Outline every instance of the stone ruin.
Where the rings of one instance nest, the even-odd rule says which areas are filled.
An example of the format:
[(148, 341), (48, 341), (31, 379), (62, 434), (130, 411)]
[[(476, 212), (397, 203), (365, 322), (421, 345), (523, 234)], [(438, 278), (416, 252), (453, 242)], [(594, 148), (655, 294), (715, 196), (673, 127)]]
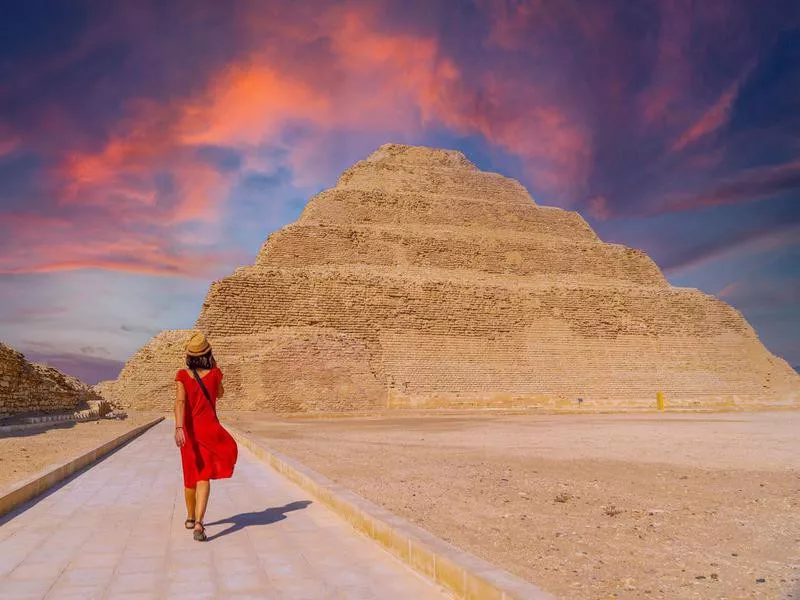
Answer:
[(101, 396), (76, 378), (64, 374), (52, 367), (27, 361), (23, 354), (0, 342), (0, 417), (4, 416), (43, 412), (48, 413), (71, 411), (90, 408), (94, 403), (105, 405)]
[[(335, 186), (312, 197), (297, 221), (268, 236), (253, 265), (242, 267), (210, 287), (195, 328), (208, 334), (225, 375), (227, 408), (282, 412), (350, 412), (405, 408), (500, 407), (550, 407), (572, 406), (628, 408), (654, 406), (657, 391), (664, 393), (670, 406), (708, 407), (798, 404), (800, 378), (785, 361), (769, 353), (740, 313), (722, 301), (697, 290), (672, 287), (645, 252), (602, 241), (577, 212), (536, 205), (520, 182), (479, 170), (460, 152), (387, 144), (343, 173)], [(140, 409), (170, 409), (174, 401), (174, 372), (183, 365), (182, 347), (190, 332), (172, 329), (156, 336), (128, 362), (117, 381), (100, 385), (101, 391), (124, 406)]]

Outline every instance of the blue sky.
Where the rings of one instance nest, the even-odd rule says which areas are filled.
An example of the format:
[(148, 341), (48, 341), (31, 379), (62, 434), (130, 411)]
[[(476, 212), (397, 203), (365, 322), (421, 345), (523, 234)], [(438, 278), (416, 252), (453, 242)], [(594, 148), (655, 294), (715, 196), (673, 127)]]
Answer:
[(25, 2), (7, 10), (0, 31), (0, 340), (91, 382), (115, 376), (123, 361), (160, 329), (192, 326), (210, 282), (251, 261), (267, 234), (296, 219), (310, 195), (333, 184), (340, 172), (387, 141), (461, 149), (480, 167), (520, 179), (539, 203), (579, 211), (604, 239), (648, 251), (674, 285), (694, 287), (719, 296), (743, 312), (770, 350), (800, 365), (800, 7), (796, 2), (698, 2), (678, 0), (538, 2), (525, 0), (272, 2), (143, 1), (135, 3)]

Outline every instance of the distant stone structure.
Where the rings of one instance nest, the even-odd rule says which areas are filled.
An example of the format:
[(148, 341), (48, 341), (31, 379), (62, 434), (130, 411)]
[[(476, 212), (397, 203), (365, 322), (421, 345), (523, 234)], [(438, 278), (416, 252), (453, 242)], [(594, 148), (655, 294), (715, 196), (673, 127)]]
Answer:
[(101, 402), (101, 397), (88, 386), (75, 378), (64, 374), (50, 366), (31, 363), (25, 359), (24, 355), (8, 346), (0, 343), (0, 415), (15, 415), (25, 413), (70, 411), (88, 406), (90, 402)]
[[(664, 392), (669, 406), (748, 406), (799, 402), (800, 378), (786, 362), (768, 352), (740, 313), (722, 301), (694, 289), (672, 287), (645, 252), (602, 241), (578, 213), (535, 204), (521, 183), (497, 174), (479, 171), (461, 152), (387, 144), (343, 173), (335, 186), (312, 197), (298, 221), (270, 235), (253, 264), (211, 285), (195, 328), (208, 334), (225, 375), (228, 408), (284, 412), (347, 412), (392, 408), (574, 406), (580, 396), (583, 407), (653, 407), (657, 390)], [(189, 331), (167, 331), (155, 337), (128, 362), (118, 381), (102, 387), (103, 393), (131, 408), (165, 409), (173, 405), (174, 371), (182, 366), (182, 345)]]
[(179, 369), (185, 366), (184, 345), (192, 333), (187, 330), (164, 330), (154, 337), (132, 357), (124, 367), (115, 381), (104, 381), (95, 385), (93, 389), (103, 397), (122, 407), (138, 410), (166, 410), (174, 406), (175, 394), (174, 376)]

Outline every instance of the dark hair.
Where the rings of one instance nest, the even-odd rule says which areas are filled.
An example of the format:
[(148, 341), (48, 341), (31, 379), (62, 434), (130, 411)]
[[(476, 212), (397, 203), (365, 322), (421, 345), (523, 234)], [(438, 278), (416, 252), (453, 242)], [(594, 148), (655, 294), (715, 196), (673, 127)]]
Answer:
[(202, 356), (194, 356), (186, 355), (186, 364), (188, 368), (198, 370), (198, 369), (209, 370), (213, 367), (214, 361), (211, 350)]

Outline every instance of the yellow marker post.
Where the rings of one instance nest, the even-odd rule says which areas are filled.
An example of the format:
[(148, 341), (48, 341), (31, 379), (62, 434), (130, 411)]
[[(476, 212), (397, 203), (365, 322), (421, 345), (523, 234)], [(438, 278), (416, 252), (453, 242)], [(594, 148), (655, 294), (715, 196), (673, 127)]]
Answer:
[(664, 409), (664, 397), (663, 392), (658, 391), (656, 396), (657, 398), (657, 407), (659, 411), (663, 411)]

